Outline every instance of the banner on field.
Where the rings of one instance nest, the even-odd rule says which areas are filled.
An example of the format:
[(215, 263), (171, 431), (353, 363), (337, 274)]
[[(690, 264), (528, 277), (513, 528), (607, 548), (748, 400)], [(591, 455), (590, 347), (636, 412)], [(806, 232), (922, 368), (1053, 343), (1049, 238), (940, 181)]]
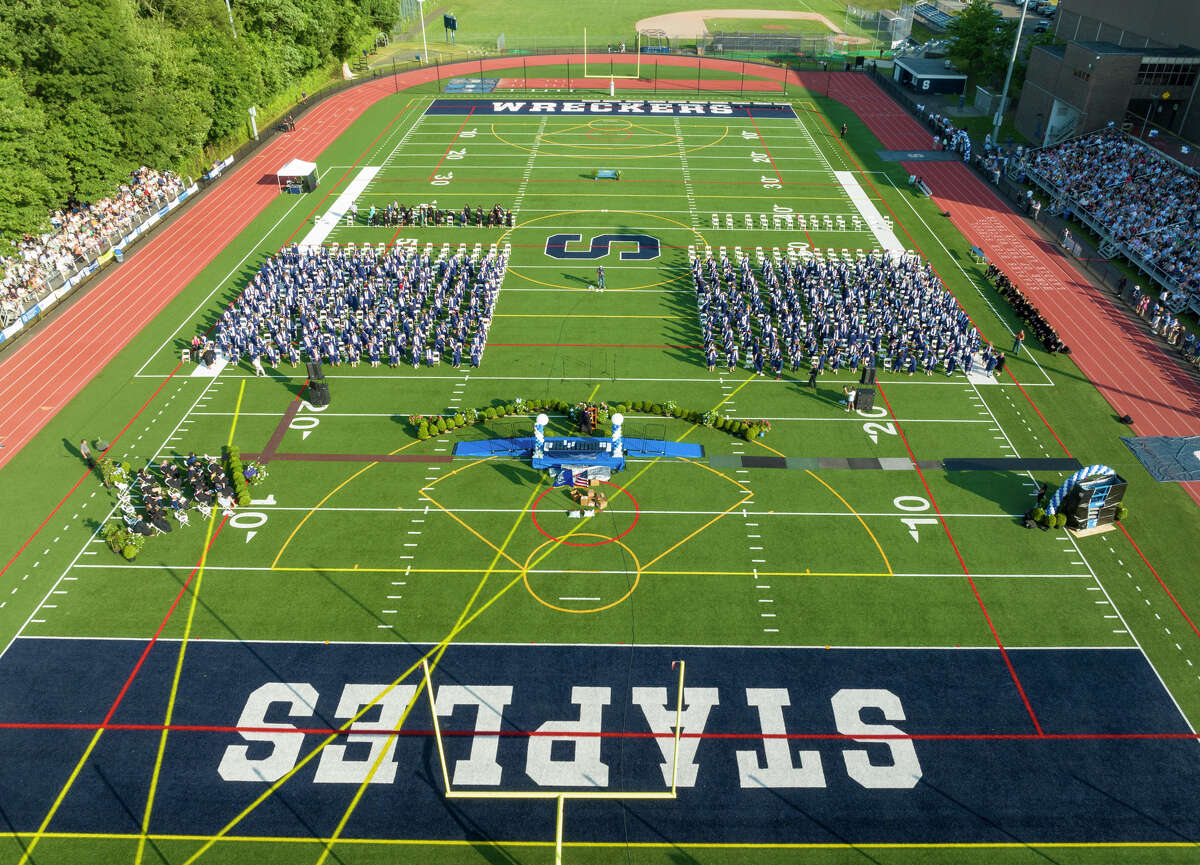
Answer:
[(432, 102), (426, 110), (426, 115), (541, 115), (548, 114), (581, 115), (674, 116), (785, 118), (792, 119), (796, 117), (791, 105), (782, 103), (754, 103), (719, 101), (622, 100), (524, 100), (440, 99)]

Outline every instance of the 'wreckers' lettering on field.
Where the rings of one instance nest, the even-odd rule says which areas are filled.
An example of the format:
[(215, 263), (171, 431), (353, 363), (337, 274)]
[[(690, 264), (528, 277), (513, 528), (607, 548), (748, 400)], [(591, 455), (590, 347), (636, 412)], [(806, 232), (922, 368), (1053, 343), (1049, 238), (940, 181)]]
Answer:
[(584, 100), (501, 100), (479, 99), (437, 99), (426, 108), (426, 115), (553, 114), (577, 115), (648, 116), (687, 116), (729, 118), (734, 117), (777, 118), (794, 119), (796, 115), (791, 105), (783, 103), (740, 103), (724, 101), (695, 101), (604, 99)]

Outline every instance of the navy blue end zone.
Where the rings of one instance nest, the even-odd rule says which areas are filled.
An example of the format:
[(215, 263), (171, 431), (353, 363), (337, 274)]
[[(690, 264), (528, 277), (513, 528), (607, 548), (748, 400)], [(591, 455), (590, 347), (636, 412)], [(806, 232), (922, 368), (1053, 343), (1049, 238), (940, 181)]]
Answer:
[[(571, 802), (567, 841), (607, 842), (1154, 842), (1200, 840), (1200, 745), (1193, 738), (988, 739), (1034, 733), (998, 650), (826, 650), (452, 645), (434, 673), (439, 696), (450, 687), (476, 695), (512, 688), (501, 706), (505, 733), (495, 740), (499, 785), (472, 785), (469, 789), (533, 790), (531, 736), (546, 721), (579, 722), (590, 699), (604, 733), (596, 742), (608, 790), (662, 790), (664, 759), (658, 740), (647, 736), (655, 711), (672, 715), (675, 678), (671, 661), (687, 659), (689, 705), (685, 706), (685, 733), (698, 732), (686, 710), (708, 701), (704, 735), (694, 744), (694, 780), (685, 780), (692, 759), (681, 759), (679, 801)], [(253, 726), (336, 727), (348, 683), (389, 684), (426, 646), (190, 642), (173, 723), (229, 728), (248, 710), (248, 698), (261, 689), (312, 697), (312, 708), (269, 701)], [(445, 801), (427, 699), (423, 695), (396, 740), (394, 778), (370, 785), (344, 832), (345, 838), (548, 840), (553, 832), (553, 805), (525, 801)], [(1009, 654), (1047, 734), (1189, 734), (1189, 727), (1139, 651), (1113, 650), (1009, 650)], [(7, 722), (98, 722), (130, 672), (144, 641), (18, 639), (0, 661), (0, 719)], [(152, 821), (152, 833), (214, 834), (265, 789), (266, 781), (232, 781), (221, 777), (234, 752), (262, 767), (279, 747), (266, 742), (249, 742), (236, 730), (174, 732), (169, 736)], [(136, 832), (160, 734), (156, 731), (106, 731), (51, 825), (50, 832)], [(89, 730), (0, 729), (0, 786), (6, 820), (14, 831), (35, 831), (93, 733)], [(325, 836), (332, 832), (359, 785), (333, 771), (321, 781), (323, 755), (304, 767), (232, 832), (235, 836)], [(162, 641), (151, 653), (113, 720), (117, 724), (161, 724), (179, 643)], [(879, 741), (860, 743), (836, 735), (850, 717), (857, 724), (892, 726), (914, 738), (915, 763), (874, 790), (854, 778), (887, 776), (894, 745)], [(441, 719), (452, 773), (473, 755), (478, 706), (463, 702)], [(361, 774), (374, 740), (347, 743), (340, 761)], [(579, 744), (554, 742), (545, 752), (562, 766), (580, 758)], [(286, 737), (305, 757), (324, 738), (320, 733), (293, 733)], [(762, 738), (773, 712), (791, 737)], [(786, 747), (785, 772), (771, 771), (773, 748)], [(663, 688), (665, 706), (635, 688)]]
[(574, 100), (548, 99), (503, 100), (495, 99), (436, 99), (425, 109), (425, 115), (515, 115), (612, 116), (632, 117), (641, 116), (681, 116), (723, 118), (743, 117), (795, 119), (796, 115), (791, 105), (780, 103), (759, 103), (716, 101), (694, 101), (623, 99), (596, 99)]

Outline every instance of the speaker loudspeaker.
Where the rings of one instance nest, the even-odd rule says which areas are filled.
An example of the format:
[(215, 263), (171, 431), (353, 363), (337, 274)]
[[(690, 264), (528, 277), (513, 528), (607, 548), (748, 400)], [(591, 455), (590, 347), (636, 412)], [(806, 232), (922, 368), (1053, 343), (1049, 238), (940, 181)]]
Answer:
[(311, 381), (305, 390), (304, 395), (305, 400), (311, 405), (315, 407), (321, 407), (329, 405), (331, 401), (331, 397), (327, 382), (323, 381)]
[(306, 361), (307, 376), (311, 383), (324, 380), (322, 365), (320, 361)]
[(876, 367), (872, 364), (863, 367), (861, 371), (860, 384), (865, 385), (874, 385), (876, 378)]
[(876, 393), (873, 387), (869, 389), (860, 389), (856, 391), (855, 402), (855, 411), (868, 411), (874, 408), (875, 398)]

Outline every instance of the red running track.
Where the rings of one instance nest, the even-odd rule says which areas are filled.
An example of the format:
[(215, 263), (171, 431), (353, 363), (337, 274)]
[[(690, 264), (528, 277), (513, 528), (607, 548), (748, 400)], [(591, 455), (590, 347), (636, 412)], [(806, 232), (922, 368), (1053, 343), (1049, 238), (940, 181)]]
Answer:
[[(426, 68), (372, 81), (328, 98), (303, 115), (294, 132), (275, 138), (141, 246), (122, 264), (114, 267), (27, 342), (0, 360), (0, 404), (6, 407), (0, 418), (0, 468), (13, 458), (128, 342), (217, 256), (278, 194), (273, 172), (290, 157), (315, 158), (370, 106), (393, 92), (436, 79), (439, 69)], [(496, 59), (441, 66), (441, 78), (488, 69), (512, 69), (512, 60)], [(582, 62), (582, 55), (552, 55), (524, 59), (525, 67)], [(140, 326), (112, 327), (113, 310), (122, 310), (122, 320), (128, 320), (127, 311), (136, 310)], [(706, 69), (740, 71), (740, 61), (703, 60)], [(658, 65), (695, 68), (697, 61), (678, 57), (661, 57)], [(90, 359), (86, 365), (76, 362), (81, 356)], [(784, 70), (767, 70), (778, 74), (781, 82)]]
[[(374, 101), (392, 90), (391, 80), (355, 88), (319, 104), (304, 116), (294, 133), (277, 137), (135, 251), (129, 260), (116, 266), (30, 340), (0, 361), (0, 405), (7, 407), (0, 419), (0, 467), (13, 458), (98, 371), (128, 344), (140, 326), (122, 327), (113, 323), (126, 320), (126, 311), (134, 310), (143, 327), (207, 266), (226, 245), (279, 194), (273, 172), (290, 156), (317, 157), (344, 129), (348, 122)], [(84, 365), (77, 361), (83, 356), (90, 360)]]
[[(730, 95), (734, 90), (729, 86), (733, 79), (700, 80), (698, 89), (696, 79), (658, 79), (654, 80), (640, 79), (620, 79), (620, 90), (652, 90), (690, 92), (705, 91)], [(561, 89), (571, 88), (582, 91), (586, 84), (588, 90), (602, 91), (607, 88), (607, 79), (594, 78), (584, 79), (576, 77), (571, 79), (559, 78), (501, 78), (495, 90), (520, 89), (528, 88)], [(782, 82), (776, 79), (764, 80), (756, 79), (737, 82), (739, 91), (772, 92), (782, 92)]]
[[(902, 162), (909, 173), (920, 174), (933, 191), (933, 198), (967, 238), (996, 260), (1045, 315), (1072, 349), (1071, 358), (1120, 416), (1128, 413), (1136, 419), (1132, 429), (1139, 435), (1192, 435), (1200, 433), (1200, 385), (1170, 357), (1108, 295), (1088, 282), (1062, 255), (966, 166), (955, 162)], [(833, 96), (851, 107), (888, 149), (929, 149), (932, 135), (867, 77), (859, 74), (833, 73)], [(1181, 484), (1192, 498), (1200, 504), (1200, 483)], [(823, 91), (822, 75), (809, 73), (806, 83)]]

